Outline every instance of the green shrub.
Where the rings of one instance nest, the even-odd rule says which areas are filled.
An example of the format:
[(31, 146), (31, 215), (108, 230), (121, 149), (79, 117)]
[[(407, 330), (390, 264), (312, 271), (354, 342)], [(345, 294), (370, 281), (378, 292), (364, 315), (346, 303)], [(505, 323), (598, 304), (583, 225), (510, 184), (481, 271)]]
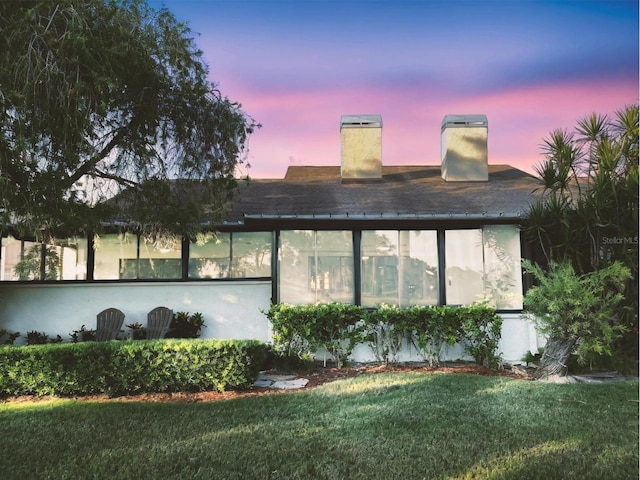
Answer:
[(353, 351), (356, 343), (365, 343), (370, 346), (377, 360), (385, 363), (396, 362), (404, 341), (411, 341), (426, 361), (433, 365), (439, 363), (443, 348), (448, 345), (461, 344), (477, 363), (494, 368), (498, 367), (500, 358), (498, 350), (502, 321), (494, 309), (484, 305), (475, 305), (464, 307), (438, 306), (417, 306), (406, 308), (383, 305), (377, 309), (369, 312), (362, 307), (340, 304), (314, 305), (298, 305), (277, 304), (271, 306), (268, 312), (264, 312), (272, 325), (275, 350), (285, 356), (295, 356), (301, 359), (308, 358), (321, 347), (326, 348), (340, 366)]
[(460, 318), (460, 325), (461, 331), (460, 335), (461, 341), (466, 350), (475, 360), (477, 364), (483, 365), (493, 369), (498, 368), (500, 361), (500, 355), (498, 351), (501, 336), (502, 318), (498, 315), (494, 309), (483, 304), (478, 304), (457, 309), (457, 314)]
[(200, 338), (200, 333), (202, 328), (207, 328), (204, 324), (204, 319), (202, 313), (197, 312), (193, 314), (189, 314), (188, 312), (176, 312), (171, 322), (169, 331), (165, 336), (165, 338)]
[(418, 306), (407, 309), (408, 320), (407, 318), (408, 328), (413, 344), (427, 362), (432, 366), (440, 364), (443, 348), (447, 345), (452, 346), (461, 340), (460, 317), (459, 313), (466, 307), (434, 306)]
[[(38, 345), (50, 343), (62, 343), (63, 339), (60, 335), (56, 335), (56, 337), (52, 338), (48, 337), (45, 333), (41, 333), (34, 330), (27, 332), (26, 339), (26, 345)], [(14, 340), (18, 337), (16, 336), (12, 339)], [(14, 343), (12, 341), (7, 343)]]
[(143, 326), (140, 322), (135, 322), (130, 324), (124, 325), (131, 330), (131, 338), (134, 340), (142, 340), (146, 338), (146, 333)]
[(317, 350), (319, 346), (310, 344), (311, 340), (311, 320), (307, 319), (308, 308), (286, 304), (272, 304), (268, 311), (262, 311), (267, 317), (272, 324), (273, 347), (274, 351), (279, 355), (285, 357), (295, 356), (301, 359), (308, 357), (313, 350)]
[(240, 389), (248, 387), (255, 381), (264, 363), (267, 346), (255, 340), (152, 340), (154, 341), (96, 342), (38, 345), (24, 347), (8, 346), (0, 347), (0, 395), (36, 394), (81, 395), (105, 393), (111, 396), (127, 394), (165, 392)]
[(70, 335), (71, 341), (74, 343), (86, 341), (95, 341), (95, 331), (88, 330), (84, 324), (83, 324), (79, 330), (74, 330)]
[(400, 309), (383, 305), (378, 309), (369, 313), (367, 323), (370, 332), (374, 332), (366, 338), (377, 356), (383, 354), (388, 361), (396, 358), (403, 339), (409, 339), (425, 360), (432, 366), (440, 363), (443, 349), (459, 342), (477, 363), (494, 368), (498, 366), (499, 358), (497, 351), (500, 335), (502, 320), (493, 309), (483, 305), (476, 305), (463, 307), (441, 306), (417, 306)]
[(272, 305), (267, 312), (263, 312), (271, 322), (274, 340), (274, 348), (285, 355), (295, 355), (302, 359), (315, 352), (320, 348), (325, 348), (333, 358), (339, 367), (343, 365), (357, 344), (362, 341), (364, 332), (364, 324), (363, 319), (366, 314), (365, 310), (358, 306), (347, 304), (332, 303), (316, 305), (295, 305), (282, 304)]
[(41, 333), (36, 331), (29, 331), (26, 335), (26, 341), (27, 345), (35, 345), (44, 344), (48, 343), (49, 339), (45, 333)]
[(17, 332), (9, 333), (6, 329), (2, 328), (1, 330), (0, 328), (0, 343), (9, 345), (14, 343), (16, 339), (20, 337), (20, 332)]
[(365, 318), (365, 334), (363, 339), (371, 348), (377, 361), (385, 363), (397, 363), (400, 350), (404, 340), (410, 336), (410, 317), (406, 309), (401, 309), (395, 306), (381, 305), (378, 309), (368, 312)]
[[(570, 261), (551, 262), (546, 272), (541, 266), (525, 260), (523, 264), (524, 272), (532, 274), (538, 284), (529, 289), (524, 299), (524, 304), (527, 311), (533, 313), (537, 328), (549, 338), (547, 351), (550, 352), (552, 340), (565, 340), (570, 347), (561, 362), (565, 364), (568, 356), (575, 348), (579, 360), (583, 365), (600, 356), (609, 356), (614, 353), (613, 347), (627, 329), (619, 317), (620, 308), (629, 300), (624, 297), (625, 285), (631, 275), (630, 270), (621, 263), (617, 261), (608, 266), (583, 275), (577, 274)], [(542, 365), (547, 359), (543, 356)]]
[(540, 358), (544, 351), (544, 347), (539, 347), (537, 353), (535, 354), (530, 351), (526, 352), (521, 359), (522, 361), (526, 363), (527, 366), (531, 364), (535, 364), (535, 365), (539, 364)]

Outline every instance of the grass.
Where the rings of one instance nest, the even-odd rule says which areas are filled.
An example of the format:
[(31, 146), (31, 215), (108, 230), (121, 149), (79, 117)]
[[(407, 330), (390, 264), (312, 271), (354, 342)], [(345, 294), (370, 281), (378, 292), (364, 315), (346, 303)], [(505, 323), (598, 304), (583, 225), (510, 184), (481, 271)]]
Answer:
[(295, 393), (243, 398), (207, 403), (96, 402), (58, 399), (52, 401), (0, 403), (0, 478), (11, 479), (307, 479), (638, 479), (638, 382), (557, 385), (504, 378), (457, 374), (430, 374), (411, 372), (366, 375)]

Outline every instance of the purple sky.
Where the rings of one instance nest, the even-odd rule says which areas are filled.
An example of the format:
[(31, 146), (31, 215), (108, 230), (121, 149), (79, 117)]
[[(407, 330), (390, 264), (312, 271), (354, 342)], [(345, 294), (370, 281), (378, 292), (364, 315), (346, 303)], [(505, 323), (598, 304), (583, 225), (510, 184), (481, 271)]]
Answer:
[(165, 6), (190, 26), (210, 68), (210, 78), (229, 99), (241, 103), (244, 111), (264, 126), (251, 137), (247, 159), (252, 168), (241, 170), (255, 178), (281, 178), (289, 165), (340, 165), (340, 117), (344, 114), (381, 114), (382, 118), (383, 165), (438, 165), (440, 161), (440, 126), (446, 114), (486, 114), (489, 122), (489, 164), (509, 164), (530, 172), (541, 161), (540, 144), (553, 128), (572, 128), (577, 120), (593, 112), (609, 114), (639, 100), (638, 0), (576, 0), (572, 1), (484, 0), (148, 0), (154, 8)]

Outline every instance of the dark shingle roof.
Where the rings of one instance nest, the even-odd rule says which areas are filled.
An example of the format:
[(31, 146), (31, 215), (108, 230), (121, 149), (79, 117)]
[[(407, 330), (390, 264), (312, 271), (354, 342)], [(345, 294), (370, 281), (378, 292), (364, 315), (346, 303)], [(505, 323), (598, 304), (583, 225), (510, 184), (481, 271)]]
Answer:
[(446, 182), (440, 177), (440, 166), (383, 166), (381, 179), (361, 181), (342, 181), (339, 166), (322, 167), (316, 166), (291, 166), (283, 180), (257, 179), (241, 185), (240, 190), (226, 219), (231, 222), (244, 222), (248, 220), (287, 218), (324, 218), (330, 215), (333, 219), (412, 218), (476, 216), (515, 218), (524, 213), (535, 198), (540, 182), (530, 174), (506, 165), (489, 165), (489, 182)]

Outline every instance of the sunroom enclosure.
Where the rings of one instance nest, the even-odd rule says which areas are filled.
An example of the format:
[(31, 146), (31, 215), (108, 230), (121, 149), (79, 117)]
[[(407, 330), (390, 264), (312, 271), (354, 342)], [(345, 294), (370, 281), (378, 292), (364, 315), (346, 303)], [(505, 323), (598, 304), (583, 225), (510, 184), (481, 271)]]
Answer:
[(297, 304), (339, 302), (356, 304), (372, 308), (384, 304), (406, 307), (413, 305), (466, 305), (485, 300), (499, 310), (520, 310), (522, 306), (522, 279), (520, 265), (520, 233), (517, 227), (510, 225), (494, 225), (470, 229), (446, 230), (357, 230), (353, 231), (285, 230), (279, 232), (278, 302)]
[[(271, 338), (269, 323), (263, 313), (272, 302), (304, 303), (347, 302), (373, 308), (382, 303), (404, 307), (412, 305), (460, 305), (485, 300), (497, 308), (503, 319), (501, 351), (506, 361), (519, 361), (527, 351), (536, 351), (541, 341), (531, 324), (521, 318), (522, 292), (520, 233), (517, 226), (504, 224), (449, 229), (438, 227), (415, 230), (360, 230), (289, 229), (266, 231), (230, 231), (199, 235), (194, 240), (174, 239), (154, 243), (140, 235), (125, 232), (104, 234), (91, 240), (79, 237), (60, 239), (49, 245), (3, 236), (0, 262), (0, 328), (23, 333), (34, 330), (63, 338), (83, 325), (92, 328), (98, 311), (114, 306), (126, 312), (125, 324), (145, 321), (147, 312), (160, 304), (176, 311), (202, 312), (207, 326), (202, 332), (202, 338), (253, 338), (268, 342)], [(357, 361), (370, 361), (374, 359), (368, 347), (359, 346), (352, 357)], [(420, 360), (409, 352), (402, 361)]]
[(384, 303), (404, 307), (415, 305), (466, 305), (485, 300), (500, 311), (520, 310), (522, 306), (522, 279), (520, 267), (520, 230), (514, 225), (486, 225), (477, 228), (410, 230), (281, 230), (270, 232), (219, 232), (199, 235), (191, 241), (178, 238), (151, 240), (139, 234), (124, 232), (92, 236), (92, 240), (75, 237), (57, 240), (47, 245), (3, 236), (0, 263), (0, 280), (4, 282), (115, 282), (160, 281), (192, 282), (211, 280), (274, 279), (272, 301), (296, 304), (337, 302), (352, 303), (372, 308)]

